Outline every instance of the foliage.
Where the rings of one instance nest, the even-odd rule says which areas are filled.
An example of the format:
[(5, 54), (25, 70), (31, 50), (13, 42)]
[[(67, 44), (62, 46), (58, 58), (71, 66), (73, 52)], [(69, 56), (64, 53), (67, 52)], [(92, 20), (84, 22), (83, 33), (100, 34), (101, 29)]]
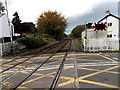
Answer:
[(86, 30), (85, 29), (85, 25), (79, 25), (75, 27), (72, 31), (70, 36), (74, 38), (78, 38), (81, 39), (81, 35), (82, 31)]
[(17, 12), (16, 12), (13, 14), (14, 18), (12, 19), (12, 23), (14, 26), (14, 32), (16, 33), (20, 33), (21, 35), (21, 22), (20, 24), (21, 21)]
[(0, 13), (2, 10), (2, 13), (5, 9), (5, 7), (4, 7), (2, 2), (0, 2)]
[(38, 37), (23, 37), (18, 39), (17, 38), (17, 42), (24, 45), (29, 49), (32, 49), (37, 48), (46, 44), (47, 44), (42, 38)]
[(3, 51), (3, 56), (7, 56), (10, 55), (10, 52), (6, 50)]
[(42, 33), (48, 34), (58, 40), (58, 39), (62, 39), (64, 36), (64, 32), (66, 28), (68, 23), (67, 24), (67, 19), (65, 19), (65, 17), (61, 15), (62, 14), (57, 12), (57, 11), (47, 11), (49, 12), (45, 12), (41, 14), (37, 21), (37, 28), (41, 34)]

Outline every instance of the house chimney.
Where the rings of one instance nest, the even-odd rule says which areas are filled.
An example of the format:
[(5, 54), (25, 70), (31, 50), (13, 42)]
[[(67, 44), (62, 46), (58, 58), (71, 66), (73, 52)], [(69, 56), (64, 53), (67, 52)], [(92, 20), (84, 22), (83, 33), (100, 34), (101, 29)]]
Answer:
[(108, 15), (110, 14), (110, 11), (108, 10), (106, 10), (105, 14)]

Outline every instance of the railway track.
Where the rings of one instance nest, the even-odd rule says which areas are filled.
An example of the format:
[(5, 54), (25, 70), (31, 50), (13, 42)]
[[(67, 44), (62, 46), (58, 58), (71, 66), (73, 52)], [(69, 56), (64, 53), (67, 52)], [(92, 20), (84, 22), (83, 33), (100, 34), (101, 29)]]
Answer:
[[(14, 65), (6, 69), (1, 71), (0, 73), (2, 73), (12, 68), (16, 67), (16, 66), (21, 64), (33, 58), (34, 57), (36, 57), (40, 55), (41, 54), (46, 53), (50, 50), (51, 50), (57, 46), (61, 43), (65, 41), (64, 39), (63, 41), (61, 41), (50, 46), (44, 48), (40, 50), (40, 53), (31, 57), (25, 59), (24, 61), (17, 63)], [(17, 59), (12, 60), (14, 61), (10, 61), (2, 64), (2, 65), (10, 63), (16, 61)], [(24, 58), (24, 57), (23, 56), (23, 58)]]
[[(15, 90), (25, 81), (33, 74), (47, 62), (50, 60), (48, 59), (51, 59), (56, 53), (62, 49), (69, 43), (69, 45), (68, 49), (67, 49), (64, 57), (61, 63), (56, 75), (54, 80), (53, 81), (51, 85), (50, 90), (54, 90), (56, 86), (58, 80), (61, 72), (63, 68), (64, 64), (64, 63), (66, 59), (67, 54), (70, 49), (71, 45), (71, 40), (70, 39), (66, 39), (66, 40), (61, 41), (55, 44), (50, 46), (47, 48), (47, 47), (41, 50), (43, 52), (39, 54), (45, 53), (49, 53), (48, 52), (52, 54), (45, 60), (45, 61), (41, 63), (32, 71), (24, 78), (21, 80), (20, 81), (18, 84), (13, 87), (12, 88), (11, 86), (12, 90)], [(22, 64), (27, 61), (34, 57), (38, 56), (37, 55), (33, 55), (35, 56), (30, 57), (25, 60), (14, 65), (0, 72), (3, 73), (6, 71), (10, 70), (12, 68), (16, 67), (18, 65)]]
[[(61, 43), (65, 41), (64, 39), (63, 41), (61, 41), (57, 43), (51, 45), (43, 48), (41, 49), (40, 50), (39, 54), (35, 55), (25, 59), (25, 60), (15, 64), (12, 66), (5, 69), (0, 72), (0, 73), (4, 73), (4, 72), (9, 70), (21, 64), (25, 63), (25, 62), (30, 60), (31, 59), (40, 55), (40, 54), (44, 54), (45, 52), (46, 50), (46, 52), (51, 49), (52, 49), (57, 46)], [(1, 65), (0, 66), (11, 63), (11, 62), (15, 62), (17, 60), (21, 58), (16, 58), (18, 59), (14, 59), (8, 62), (6, 62)], [(2, 82), (6, 80), (8, 78), (14, 75), (14, 73), (11, 74), (7, 77), (1, 80)], [(22, 56), (22, 58), (25, 58), (25, 56)], [(26, 66), (27, 66), (27, 65), (26, 64)], [(24, 69), (25, 69), (25, 68), (24, 67)]]
[(69, 49), (70, 51), (71, 46), (71, 42), (70, 40), (70, 44), (67, 50), (66, 51), (66, 52), (61, 64), (60, 65), (56, 75), (55, 76), (55, 77), (50, 88), (50, 90), (55, 90), (55, 88), (59, 79), (59, 78), (64, 66), (64, 63), (66, 59)]

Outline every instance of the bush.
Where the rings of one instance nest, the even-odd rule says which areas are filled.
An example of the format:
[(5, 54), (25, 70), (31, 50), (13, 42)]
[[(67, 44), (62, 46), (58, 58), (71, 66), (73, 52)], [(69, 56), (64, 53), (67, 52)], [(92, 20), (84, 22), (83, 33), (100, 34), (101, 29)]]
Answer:
[(37, 48), (46, 44), (47, 44), (42, 38), (38, 37), (24, 37), (17, 39), (17, 42), (21, 44), (26, 46), (28, 49), (32, 49)]

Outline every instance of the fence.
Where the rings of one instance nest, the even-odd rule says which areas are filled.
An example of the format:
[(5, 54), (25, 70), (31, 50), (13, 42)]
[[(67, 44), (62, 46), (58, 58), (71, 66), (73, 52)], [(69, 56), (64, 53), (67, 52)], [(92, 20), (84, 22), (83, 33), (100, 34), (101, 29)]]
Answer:
[(25, 48), (25, 46), (19, 44), (14, 42), (10, 42), (6, 43), (2, 43), (2, 45), (0, 42), (0, 56), (2, 56), (6, 54), (12, 54), (19, 53), (21, 49)]
[(107, 39), (108, 40), (98, 39), (100, 38), (96, 39), (92, 38), (93, 39), (89, 39), (87, 44), (86, 45), (86, 49), (85, 47), (84, 51), (119, 51), (119, 40)]

